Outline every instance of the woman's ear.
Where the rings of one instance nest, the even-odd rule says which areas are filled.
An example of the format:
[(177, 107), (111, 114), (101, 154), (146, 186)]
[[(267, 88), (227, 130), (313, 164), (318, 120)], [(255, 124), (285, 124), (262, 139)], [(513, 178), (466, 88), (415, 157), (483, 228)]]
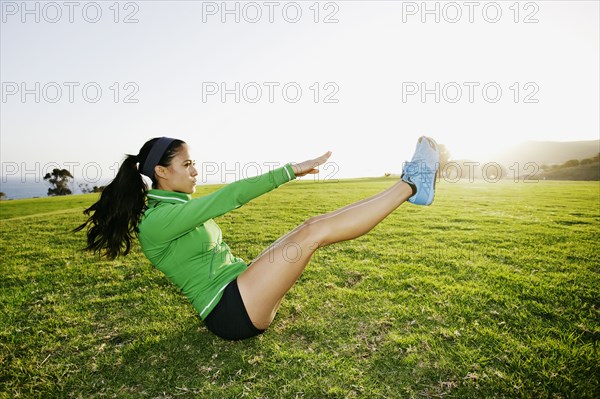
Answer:
[(168, 177), (168, 172), (167, 168), (161, 165), (157, 165), (156, 167), (155, 165), (155, 174), (157, 177), (158, 178), (167, 179)]

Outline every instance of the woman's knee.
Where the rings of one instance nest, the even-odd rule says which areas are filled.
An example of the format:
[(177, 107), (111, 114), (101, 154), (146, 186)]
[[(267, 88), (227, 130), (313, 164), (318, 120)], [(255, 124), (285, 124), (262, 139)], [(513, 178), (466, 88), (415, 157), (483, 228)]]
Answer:
[(319, 216), (314, 216), (307, 219), (302, 223), (302, 235), (308, 243), (312, 248), (316, 249), (325, 245), (328, 236), (327, 225), (321, 223), (322, 215), (317, 215)]

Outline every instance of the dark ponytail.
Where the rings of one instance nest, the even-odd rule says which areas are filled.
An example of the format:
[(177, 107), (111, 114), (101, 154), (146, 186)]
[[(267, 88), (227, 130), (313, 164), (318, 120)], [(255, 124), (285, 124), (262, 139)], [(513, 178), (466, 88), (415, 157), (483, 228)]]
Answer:
[[(160, 138), (154, 138), (145, 143), (138, 155), (127, 155), (112, 182), (104, 188), (98, 201), (84, 211), (86, 216), (93, 212), (86, 222), (74, 229), (73, 232), (77, 232), (88, 226), (87, 235), (87, 245), (84, 249), (100, 253), (110, 259), (114, 259), (120, 255), (125, 256), (130, 252), (132, 241), (139, 233), (138, 225), (144, 212), (147, 208), (146, 201), (147, 187), (139, 171), (137, 164), (143, 165), (154, 144)], [(157, 165), (169, 166), (172, 159), (184, 142), (180, 140), (173, 140), (165, 151)], [(153, 188), (158, 187), (154, 174), (151, 178)]]

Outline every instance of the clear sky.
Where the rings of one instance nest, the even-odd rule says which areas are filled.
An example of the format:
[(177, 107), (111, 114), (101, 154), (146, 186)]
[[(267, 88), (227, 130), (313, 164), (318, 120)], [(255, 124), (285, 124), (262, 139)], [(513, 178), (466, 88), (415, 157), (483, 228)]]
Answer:
[[(229, 173), (227, 180), (254, 174), (257, 165), (305, 160), (331, 149), (334, 177), (371, 176), (401, 172), (401, 163), (409, 158), (419, 135), (430, 135), (448, 147), (454, 158), (489, 159), (500, 149), (523, 140), (591, 140), (599, 138), (599, 36), (599, 1), (471, 2), (427, 2), (426, 10), (421, 1), (243, 2), (223, 2), (180, 1), (86, 2), (14, 2), (1, 0), (0, 69), (2, 86), (0, 151), (3, 175), (15, 175), (56, 164), (71, 168), (80, 179), (84, 168), (93, 181), (99, 164), (103, 179), (114, 176), (113, 165), (127, 153), (136, 153), (147, 139), (164, 135), (182, 138), (190, 144), (194, 157), (202, 165), (234, 170), (239, 162), (240, 174)], [(205, 170), (207, 180), (215, 180), (216, 173)]]

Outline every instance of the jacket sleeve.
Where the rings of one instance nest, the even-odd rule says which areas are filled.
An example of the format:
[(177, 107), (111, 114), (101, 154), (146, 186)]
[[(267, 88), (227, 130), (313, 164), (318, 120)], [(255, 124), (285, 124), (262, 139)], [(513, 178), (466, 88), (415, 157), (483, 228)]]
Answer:
[(290, 163), (261, 175), (236, 181), (225, 186), (207, 195), (193, 199), (183, 204), (158, 207), (151, 211), (144, 230), (147, 236), (156, 243), (170, 241), (186, 233), (207, 221), (231, 211), (295, 178), (296, 178)]

